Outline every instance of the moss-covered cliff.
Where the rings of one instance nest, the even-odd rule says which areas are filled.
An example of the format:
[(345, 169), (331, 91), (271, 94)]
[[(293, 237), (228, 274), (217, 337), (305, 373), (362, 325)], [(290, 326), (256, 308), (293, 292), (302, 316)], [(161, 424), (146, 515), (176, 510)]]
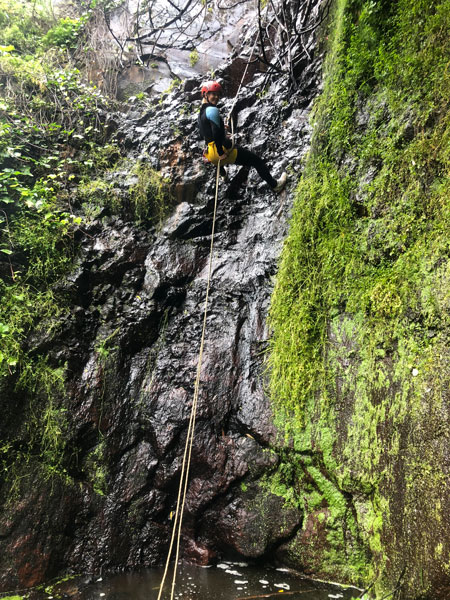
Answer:
[(287, 457), (271, 486), (305, 508), (305, 522), (295, 541), (282, 551), (292, 563), (328, 577), (342, 577), (369, 587), (379, 599), (390, 591), (402, 598), (448, 598), (450, 593), (449, 402), (450, 271), (449, 136), (449, 36), (450, 2), (421, 0), (379, 1), (337, 0), (326, 40), (328, 47), (323, 93), (315, 106), (313, 143), (297, 193), (289, 238), (286, 242), (271, 309), (271, 321), (274, 332), (271, 356), (271, 390), (280, 431), (286, 431)]

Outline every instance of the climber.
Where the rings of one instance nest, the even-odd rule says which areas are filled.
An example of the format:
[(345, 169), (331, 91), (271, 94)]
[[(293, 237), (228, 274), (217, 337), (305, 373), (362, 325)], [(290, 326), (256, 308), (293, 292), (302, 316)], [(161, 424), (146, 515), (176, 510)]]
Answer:
[(201, 86), (202, 103), (198, 120), (198, 124), (201, 136), (207, 142), (208, 146), (204, 153), (206, 159), (216, 165), (220, 161), (222, 177), (226, 178), (226, 172), (222, 165), (231, 164), (236, 164), (241, 166), (254, 167), (262, 179), (276, 192), (281, 192), (288, 180), (285, 171), (278, 180), (273, 178), (265, 162), (258, 156), (252, 152), (239, 146), (233, 146), (232, 141), (226, 137), (225, 127), (217, 105), (222, 94), (222, 87), (217, 81), (208, 81)]

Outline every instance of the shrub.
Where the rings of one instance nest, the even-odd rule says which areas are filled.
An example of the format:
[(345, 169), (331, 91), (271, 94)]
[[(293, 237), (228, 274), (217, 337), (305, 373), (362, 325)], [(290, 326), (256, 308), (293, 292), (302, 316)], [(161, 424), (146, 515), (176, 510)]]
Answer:
[(76, 47), (84, 22), (82, 18), (76, 19), (67, 17), (59, 20), (57, 24), (48, 31), (46, 35), (42, 39), (42, 44), (44, 48), (48, 48), (52, 46), (69, 49), (72, 49)]

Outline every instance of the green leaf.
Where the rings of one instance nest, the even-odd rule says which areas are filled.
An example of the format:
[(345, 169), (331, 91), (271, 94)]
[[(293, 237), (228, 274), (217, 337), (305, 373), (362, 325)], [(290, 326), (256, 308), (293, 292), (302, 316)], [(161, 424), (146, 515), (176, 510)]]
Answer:
[(10, 331), (10, 326), (0, 322), (0, 334), (3, 335), (4, 335)]

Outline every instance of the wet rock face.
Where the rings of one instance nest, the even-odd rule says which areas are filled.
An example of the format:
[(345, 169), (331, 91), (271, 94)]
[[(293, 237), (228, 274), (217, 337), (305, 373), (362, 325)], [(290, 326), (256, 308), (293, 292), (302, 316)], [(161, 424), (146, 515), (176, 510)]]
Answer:
[[(142, 160), (169, 176), (178, 198), (174, 210), (161, 228), (139, 227), (116, 217), (94, 222), (85, 228), (76, 265), (63, 287), (72, 305), (56, 331), (29, 337), (34, 352), (45, 354), (52, 365), (66, 365), (66, 396), (61, 402), (68, 420), (65, 459), (67, 480), (55, 482), (38, 477), (24, 485), (20, 510), (10, 504), (0, 519), (0, 568), (2, 589), (30, 586), (69, 568), (81, 573), (161, 564), (167, 552), (194, 389), (207, 282), (216, 170), (201, 160), (202, 144), (195, 130), (199, 99), (197, 83), (171, 93), (160, 106), (116, 116), (117, 134), (131, 161)], [(264, 354), (269, 334), (265, 320), (292, 197), (292, 189), (275, 196), (254, 172), (231, 165), (229, 183), (220, 185), (206, 335), (200, 381), (200, 392), (185, 513), (182, 551), (187, 559), (204, 564), (225, 553), (253, 558), (264, 557), (295, 534), (302, 522), (302, 512), (284, 506), (284, 501), (266, 490), (263, 477), (279, 463), (270, 407), (264, 388)], [(240, 97), (238, 121), (243, 120), (238, 144), (256, 147), (272, 167), (275, 177), (289, 165), (298, 174), (299, 159), (309, 143), (308, 110), (315, 91), (313, 84), (319, 61), (310, 65), (304, 89), (287, 97), (283, 80), (272, 86), (263, 100), (257, 99), (258, 75)], [(115, 184), (126, 194), (126, 175), (118, 172)]]

